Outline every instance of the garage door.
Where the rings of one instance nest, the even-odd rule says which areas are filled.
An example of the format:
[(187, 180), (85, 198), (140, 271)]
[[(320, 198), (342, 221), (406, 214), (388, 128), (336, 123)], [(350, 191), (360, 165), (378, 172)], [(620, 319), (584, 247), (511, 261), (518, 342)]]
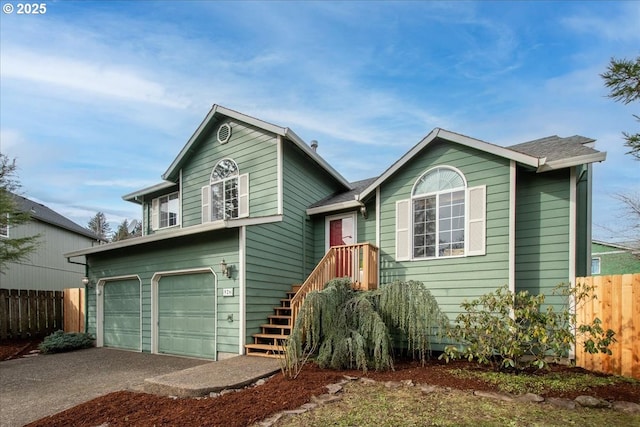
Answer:
[(104, 310), (103, 325), (103, 343), (105, 347), (112, 347), (124, 349), (140, 350), (140, 282), (137, 280), (123, 280), (121, 281), (110, 281), (105, 283), (103, 291)]
[(214, 276), (209, 273), (200, 273), (161, 277), (158, 283), (158, 352), (171, 354), (215, 359), (215, 307)]

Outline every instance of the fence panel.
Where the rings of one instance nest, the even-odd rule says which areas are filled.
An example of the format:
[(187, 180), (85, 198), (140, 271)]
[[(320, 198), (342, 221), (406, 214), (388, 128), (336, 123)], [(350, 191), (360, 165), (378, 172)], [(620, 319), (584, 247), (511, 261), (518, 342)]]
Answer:
[(63, 291), (36, 291), (0, 289), (0, 340), (23, 338), (47, 335), (63, 327), (62, 298), (63, 300)]
[(578, 278), (576, 283), (594, 287), (593, 295), (597, 298), (577, 308), (577, 324), (590, 323), (596, 318), (602, 320), (604, 329), (611, 328), (615, 333), (616, 343), (611, 346), (612, 355), (596, 354), (589, 354), (582, 350), (581, 342), (577, 342), (576, 357), (576, 365), (586, 369), (608, 373), (632, 377), (640, 379), (640, 273), (609, 276), (598, 276)]
[(84, 309), (85, 305), (85, 288), (68, 288), (64, 290), (63, 310), (64, 316), (64, 332), (84, 332), (85, 328), (85, 313)]

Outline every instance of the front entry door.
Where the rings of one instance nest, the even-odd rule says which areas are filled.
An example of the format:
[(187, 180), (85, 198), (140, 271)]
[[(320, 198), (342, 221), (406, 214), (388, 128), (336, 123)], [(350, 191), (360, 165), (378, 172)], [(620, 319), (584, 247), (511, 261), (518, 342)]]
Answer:
[[(355, 244), (357, 242), (356, 235), (356, 218), (354, 213), (344, 215), (331, 217), (326, 219), (327, 250), (332, 247)], [(337, 255), (336, 264), (336, 277), (352, 276), (352, 266), (353, 262), (349, 251), (339, 251)]]

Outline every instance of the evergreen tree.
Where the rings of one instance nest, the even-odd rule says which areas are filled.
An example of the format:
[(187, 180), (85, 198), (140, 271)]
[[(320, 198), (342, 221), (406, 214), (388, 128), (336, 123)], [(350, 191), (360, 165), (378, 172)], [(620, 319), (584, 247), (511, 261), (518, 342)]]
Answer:
[[(634, 60), (623, 59), (619, 60), (612, 58), (606, 72), (601, 75), (605, 82), (605, 86), (610, 89), (609, 97), (617, 101), (627, 104), (640, 99), (640, 55)], [(626, 140), (625, 145), (630, 148), (629, 154), (640, 160), (640, 133), (631, 134), (626, 132), (622, 132)], [(640, 121), (640, 116), (634, 115), (635, 119)]]
[(109, 241), (109, 238), (112, 232), (111, 228), (103, 212), (97, 212), (95, 216), (91, 218), (88, 224), (87, 228), (106, 241)]
[(18, 210), (14, 196), (14, 192), (18, 190), (20, 186), (18, 182), (15, 178), (16, 165), (15, 160), (11, 160), (6, 156), (0, 153), (0, 234), (4, 237), (0, 237), (0, 273), (4, 272), (8, 263), (23, 261), (37, 248), (39, 235), (22, 237), (11, 237), (11, 228), (17, 225), (24, 224), (30, 220), (30, 216), (29, 212), (22, 212)]
[[(116, 241), (125, 240), (134, 237), (138, 237), (142, 235), (142, 228), (141, 224), (137, 220), (133, 220), (130, 224), (127, 219), (124, 219), (122, 223), (118, 227), (118, 228), (114, 234), (112, 241)], [(134, 226), (132, 228), (132, 222)]]

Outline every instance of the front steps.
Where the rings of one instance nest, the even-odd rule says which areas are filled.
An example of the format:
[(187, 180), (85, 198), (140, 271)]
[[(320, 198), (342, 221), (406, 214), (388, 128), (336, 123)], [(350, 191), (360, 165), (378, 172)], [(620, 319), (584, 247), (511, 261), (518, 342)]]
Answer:
[(292, 329), (292, 320), (290, 302), (300, 288), (300, 285), (294, 285), (291, 291), (287, 291), (287, 298), (281, 300), (281, 305), (278, 307), (274, 307), (274, 314), (268, 317), (268, 323), (260, 325), (262, 332), (253, 335), (254, 343), (245, 345), (246, 354), (250, 356), (255, 356), (277, 358), (282, 357), (285, 342), (290, 334)]

